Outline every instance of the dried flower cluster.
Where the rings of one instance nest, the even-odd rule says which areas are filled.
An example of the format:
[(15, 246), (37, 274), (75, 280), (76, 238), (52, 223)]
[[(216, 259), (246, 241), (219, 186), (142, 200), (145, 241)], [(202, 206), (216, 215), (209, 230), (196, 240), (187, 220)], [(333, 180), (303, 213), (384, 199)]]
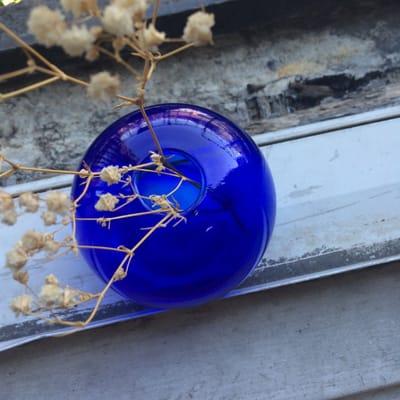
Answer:
[(88, 53), (92, 48), (96, 38), (90, 30), (85, 26), (78, 27), (80, 26), (73, 25), (72, 27), (64, 32), (60, 39), (60, 45), (68, 55), (73, 56), (81, 56), (85, 53)]
[[(37, 42), (47, 47), (60, 46), (69, 56), (76, 57), (84, 56), (87, 61), (97, 60), (100, 54), (111, 58), (127, 69), (138, 80), (137, 85), (131, 85), (132, 90), (136, 87), (136, 96), (132, 97), (119, 95), (120, 83), (118, 76), (112, 76), (106, 71), (92, 76), (89, 83), (82, 81), (66, 74), (41, 56), (1, 23), (0, 28), (16, 40), (29, 54), (30, 72), (41, 72), (54, 78), (41, 81), (39, 87), (55, 82), (57, 78), (87, 87), (89, 97), (102, 101), (117, 97), (124, 101), (123, 105), (141, 105), (144, 101), (144, 90), (147, 83), (159, 62), (192, 46), (200, 46), (212, 44), (212, 28), (215, 23), (214, 15), (203, 11), (196, 12), (189, 17), (180, 39), (172, 38), (172, 42), (182, 42), (187, 44), (164, 54), (159, 53), (158, 47), (167, 42), (171, 42), (166, 33), (158, 30), (156, 26), (157, 14), (153, 12), (152, 21), (146, 21), (146, 13), (150, 5), (148, 0), (113, 0), (101, 10), (98, 6), (96, 0), (60, 0), (62, 11), (74, 15), (71, 23), (59, 9), (51, 9), (44, 5), (33, 8), (27, 22), (28, 29), (35, 37)], [(144, 67), (142, 75), (130, 65), (126, 57), (129, 53), (143, 60)], [(157, 12), (159, 0), (152, 6)], [(46, 65), (42, 66), (37, 64), (38, 60)], [(2, 98), (11, 97), (11, 93), (7, 95)], [(28, 86), (27, 91), (32, 89)]]
[(15, 297), (10, 305), (12, 310), (13, 310), (18, 317), (21, 314), (26, 315), (30, 314), (31, 310), (32, 300), (32, 296), (25, 294)]
[(15, 210), (15, 207), (14, 202), (12, 196), (7, 193), (3, 191), (0, 191), (0, 214), (2, 218), (1, 221), (5, 224), (10, 225), (14, 225), (16, 222), (17, 218), (17, 214)]
[(106, 7), (103, 14), (102, 19), (103, 26), (106, 31), (118, 37), (127, 36), (131, 36), (134, 32), (134, 28), (132, 16), (130, 16), (127, 10), (114, 4), (111, 4)]
[[(18, 171), (77, 175), (85, 181), (80, 196), (72, 201), (64, 191), (52, 191), (43, 196), (29, 192), (21, 194), (15, 199), (5, 191), (0, 191), (0, 220), (7, 225), (14, 225), (22, 213), (39, 213), (45, 227), (55, 231), (43, 232), (33, 229), (28, 230), (7, 254), (5, 262), (15, 281), (23, 285), (27, 291), (11, 301), (11, 309), (18, 315), (33, 315), (69, 326), (84, 326), (93, 320), (105, 295), (113, 282), (125, 278), (136, 250), (156, 231), (173, 222), (177, 224), (186, 221), (172, 195), (187, 178), (175, 170), (169, 168), (156, 133), (148, 118), (144, 107), (146, 86), (159, 62), (192, 47), (212, 44), (212, 28), (215, 22), (214, 15), (203, 11), (194, 12), (188, 19), (181, 38), (168, 38), (166, 33), (157, 30), (157, 13), (160, 0), (155, 0), (152, 4), (147, 0), (113, 0), (102, 9), (97, 4), (96, 0), (60, 0), (61, 10), (41, 5), (33, 8), (27, 22), (28, 29), (35, 37), (37, 42), (47, 47), (60, 46), (68, 56), (83, 57), (90, 63), (101, 56), (110, 58), (128, 71), (133, 77), (133, 85), (123, 85), (136, 91), (133, 95), (121, 95), (121, 78), (106, 71), (99, 72), (91, 76), (88, 82), (69, 75), (25, 42), (0, 21), (0, 29), (19, 44), (27, 56), (27, 67), (0, 75), (0, 82), (33, 73), (45, 78), (14, 92), (0, 93), (1, 101), (59, 81), (69, 82), (86, 88), (89, 97), (96, 100), (105, 101), (115, 98), (119, 100), (118, 107), (136, 105), (141, 112), (158, 151), (149, 153), (151, 162), (140, 165), (117, 166), (109, 165), (98, 171), (91, 171), (88, 166), (79, 171), (65, 171), (48, 168), (31, 167), (17, 164), (0, 155), (0, 179), (8, 177)], [(122, 262), (114, 267), (116, 271), (100, 293), (87, 293), (61, 284), (54, 274), (49, 274), (35, 296), (30, 295), (35, 292), (29, 285), (29, 261), (39, 255), (49, 258), (60, 254), (62, 249), (76, 253), (81, 245), (75, 237), (77, 219), (76, 211), (93, 181), (99, 179), (109, 186), (121, 184), (132, 188), (131, 196), (116, 195), (108, 192), (101, 193), (94, 207), (98, 213), (107, 213), (97, 218), (79, 218), (88, 222), (92, 220), (107, 229), (115, 219), (139, 217), (141, 213), (112, 215), (130, 203), (142, 197), (131, 184), (130, 175), (137, 171), (175, 176), (177, 181), (175, 189), (168, 193), (146, 197), (153, 204), (153, 210), (145, 212), (160, 215), (160, 221), (152, 227), (147, 227), (143, 236), (132, 248), (127, 248), (122, 244), (115, 248), (103, 248), (103, 250), (126, 253)], [(54, 310), (69, 308), (88, 301), (94, 301), (93, 310), (85, 321), (71, 322), (54, 317)], [(130, 62), (132, 55), (143, 62), (143, 70), (138, 72)], [(71, 226), (72, 235), (57, 240), (58, 231)], [(178, 43), (178, 47), (163, 53), (158, 48), (166, 43)], [(147, 21), (146, 14), (152, 7), (152, 17)]]
[(117, 95), (119, 91), (120, 87), (120, 80), (118, 76), (112, 76), (108, 71), (104, 71), (91, 76), (87, 91), (89, 96), (93, 99), (97, 99), (102, 101), (106, 101), (111, 98)]
[(26, 192), (22, 194), (21, 194), (19, 198), (19, 203), (21, 207), (24, 207), (26, 212), (34, 213), (38, 210), (39, 206), (39, 197), (38, 195), (31, 192)]
[(51, 191), (47, 193), (46, 200), (46, 206), (47, 204), (48, 211), (53, 212), (57, 214), (62, 214), (69, 210), (70, 205), (70, 201), (68, 196), (67, 193), (63, 192), (55, 191)]
[(57, 10), (52, 10), (43, 5), (34, 8), (31, 13), (27, 22), (29, 31), (35, 36), (39, 43), (49, 47), (59, 44), (63, 35), (67, 28), (64, 16)]
[[(130, 249), (120, 246), (114, 249), (106, 249), (110, 251), (126, 252), (126, 257), (122, 263), (116, 267), (114, 275), (103, 291), (99, 293), (86, 293), (70, 287), (62, 287), (55, 276), (51, 274), (47, 277), (37, 296), (32, 298), (29, 294), (20, 295), (12, 301), (11, 308), (16, 314), (35, 315), (51, 310), (73, 307), (84, 302), (96, 300), (96, 304), (92, 315), (84, 322), (74, 323), (57, 319), (57, 322), (68, 325), (84, 325), (92, 320), (99, 305), (111, 283), (123, 279), (127, 274), (129, 264), (137, 248), (157, 229), (164, 227), (173, 221), (181, 222), (186, 220), (180, 214), (179, 206), (170, 198), (174, 191), (169, 194), (149, 196), (155, 210), (150, 212), (162, 216), (160, 222), (150, 229), (139, 243)], [(16, 202), (7, 192), (0, 192), (0, 210), (5, 214), (9, 209), (14, 211), (18, 203), (22, 213), (40, 212), (44, 226), (60, 225), (65, 227), (71, 221), (73, 233), (76, 220), (75, 211), (92, 181), (98, 179), (109, 185), (125, 185), (129, 180), (130, 174), (136, 171), (163, 174), (174, 175), (174, 171), (163, 164), (163, 158), (159, 153), (151, 152), (150, 156), (151, 162), (145, 164), (122, 166), (109, 165), (98, 171), (92, 171), (85, 169), (69, 172), (79, 176), (86, 181), (86, 185), (78, 199), (72, 202), (66, 193), (61, 191), (50, 191), (41, 198), (38, 194), (27, 192), (20, 195)], [(80, 246), (73, 234), (60, 241), (55, 239), (58, 228), (53, 232), (40, 232), (34, 229), (27, 230), (14, 247), (6, 253), (6, 266), (11, 270), (13, 279), (29, 289), (29, 279), (28, 266), (31, 259), (40, 254), (50, 257), (58, 253), (62, 248), (68, 251), (76, 252)], [(142, 197), (131, 185), (132, 195), (116, 195), (106, 192), (99, 195), (98, 201), (93, 206), (99, 212), (111, 213)], [(89, 221), (93, 220), (108, 229), (114, 219), (129, 218), (140, 216), (135, 214), (124, 214), (116, 216), (104, 216), (97, 218), (85, 218)], [(11, 165), (14, 171), (19, 169), (30, 170), (29, 167), (19, 166), (3, 157), (5, 163)], [(175, 175), (177, 180), (177, 189), (186, 178), (180, 175)], [(31, 168), (36, 171), (41, 171), (41, 168)]]
[(143, 31), (143, 41), (144, 45), (148, 48), (156, 48), (161, 45), (165, 40), (167, 35), (163, 32), (158, 31), (152, 23)]
[(87, 298), (87, 294), (71, 288), (67, 287), (61, 287), (58, 280), (54, 274), (50, 274), (45, 278), (45, 282), (40, 291), (39, 298), (40, 300), (45, 306), (50, 307), (69, 308), (79, 304), (82, 300)]
[(101, 172), (100, 173), (100, 179), (105, 182), (109, 185), (111, 185), (119, 182), (121, 178), (121, 174), (119, 170), (118, 166), (109, 166), (104, 168), (103, 168)]
[(95, 209), (99, 211), (113, 211), (119, 201), (119, 199), (115, 196), (109, 193), (101, 194), (99, 199), (95, 205)]
[(213, 14), (209, 14), (202, 11), (198, 11), (189, 17), (186, 25), (184, 30), (183, 39), (188, 43), (193, 43), (197, 46), (201, 46), (209, 44), (212, 44), (212, 33), (211, 29), (215, 23), (215, 19)]

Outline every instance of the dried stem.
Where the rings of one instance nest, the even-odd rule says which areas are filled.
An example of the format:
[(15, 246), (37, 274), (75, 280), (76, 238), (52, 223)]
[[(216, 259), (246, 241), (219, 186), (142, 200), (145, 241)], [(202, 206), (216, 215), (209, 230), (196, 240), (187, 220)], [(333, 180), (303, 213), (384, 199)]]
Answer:
[[(172, 197), (182, 186), (184, 182), (188, 182), (199, 188), (200, 184), (185, 176), (165, 157), (162, 146), (145, 108), (145, 95), (147, 83), (151, 78), (159, 62), (193, 47), (195, 43), (187, 43), (162, 55), (158, 50), (150, 50), (144, 42), (144, 29), (148, 28), (147, 20), (135, 26), (135, 34), (118, 38), (109, 33), (102, 32), (96, 41), (92, 50), (98, 51), (121, 65), (138, 80), (138, 93), (136, 98), (118, 94), (114, 96), (122, 101), (116, 108), (133, 105), (138, 106), (154, 143), (158, 154), (151, 154), (152, 162), (132, 166), (116, 167), (117, 178), (104, 178), (101, 171), (93, 172), (87, 165), (80, 171), (33, 167), (15, 163), (0, 155), (0, 160), (8, 164), (8, 169), (0, 173), (0, 179), (8, 177), (17, 171), (79, 176), (83, 179), (83, 189), (77, 198), (73, 200), (69, 210), (69, 219), (65, 216), (61, 223), (65, 226), (70, 222), (72, 227), (72, 235), (58, 244), (67, 250), (87, 249), (123, 253), (124, 257), (103, 289), (98, 293), (75, 292), (82, 296), (70, 299), (69, 307), (96, 299), (95, 305), (85, 321), (67, 321), (57, 317), (46, 319), (67, 326), (84, 327), (94, 319), (107, 292), (114, 282), (126, 277), (135, 253), (140, 247), (157, 229), (165, 227), (176, 219), (174, 226), (186, 220), (178, 204)], [(112, 221), (136, 217), (165, 214), (154, 226), (146, 228), (147, 232), (143, 236), (131, 249), (121, 246), (113, 247), (78, 243), (76, 237), (77, 221), (93, 221), (110, 226)], [(48, 78), (14, 91), (0, 95), (0, 101), (43, 87), (59, 80), (66, 81), (86, 88), (94, 83), (94, 78), (90, 83), (67, 74), (42, 55), (1, 22), (0, 28), (20, 46), (27, 58), (27, 67), (0, 75), (0, 82), (36, 72), (40, 72), (48, 76)], [(76, 218), (76, 212), (82, 200), (88, 192), (95, 178), (103, 179), (109, 184), (120, 183), (124, 189), (128, 184), (132, 191), (132, 195), (121, 194), (113, 196), (110, 192), (100, 196), (100, 208), (121, 214), (120, 210), (138, 199), (145, 199), (152, 202), (154, 210), (97, 218)], [(129, 172), (140, 172), (171, 176), (179, 178), (176, 185), (169, 193), (145, 196), (139, 194), (133, 185), (131, 176), (123, 176)], [(141, 74), (125, 59), (120, 56), (119, 43), (129, 47), (133, 55), (144, 61), (143, 70)], [(41, 312), (50, 312), (50, 318), (57, 307), (66, 307), (65, 298), (63, 303), (51, 304), (44, 302), (36, 294), (38, 309), (25, 314), (34, 315)], [(155, 28), (161, 0), (154, 0), (151, 21)], [(100, 16), (101, 14), (94, 1), (90, 1), (90, 16)], [(114, 53), (101, 46), (102, 42), (114, 44)], [(165, 38), (164, 42), (181, 43), (184, 39)], [(38, 248), (27, 253), (31, 257), (43, 249)], [(111, 93), (119, 82), (113, 77), (109, 77), (118, 83), (110, 84)], [(73, 23), (83, 24), (88, 19), (82, 19)], [(60, 230), (56, 230), (51, 236), (52, 240)], [(124, 203), (114, 207), (123, 198)], [(48, 212), (52, 212), (48, 202)], [(66, 199), (65, 208), (70, 200)]]
[(29, 45), (16, 34), (5, 25), (1, 22), (0, 23), (0, 29), (2, 30), (17, 43), (24, 49), (26, 50), (46, 65), (52, 70), (58, 74), (61, 79), (64, 79), (64, 72), (57, 67), (49, 61), (38, 52), (32, 47)]
[(122, 65), (132, 74), (137, 78), (141, 76), (139, 72), (137, 71), (130, 65), (126, 62), (120, 57), (116, 57), (113, 53), (99, 46), (96, 46), (96, 47), (99, 51), (100, 52), (115, 60), (117, 62)]
[(160, 0), (155, 0), (153, 5), (152, 18), (151, 22), (155, 27), (157, 18), (160, 5)]
[(188, 43), (176, 49), (162, 55), (154, 57), (156, 61), (161, 61), (166, 59), (170, 57), (186, 50), (194, 46), (194, 43)]
[(186, 179), (181, 178), (179, 182), (176, 187), (167, 194), (164, 196), (167, 198), (171, 196), (178, 191), (181, 186), (185, 180)]
[[(53, 64), (24, 41), (16, 34), (6, 26), (0, 22), (0, 28), (23, 48), (45, 64), (51, 71), (35, 66), (36, 70), (57, 76), (57, 79), (53, 78), (53, 80), (49, 79), (45, 81), (34, 84), (27, 87), (4, 95), (0, 95), (0, 100), (4, 100), (8, 98), (22, 94), (53, 82), (59, 79), (72, 82), (84, 86), (89, 86), (89, 83), (68, 75), (63, 71)], [(137, 104), (137, 99), (117, 94), (116, 97), (129, 103), (130, 104)], [(121, 63), (129, 68), (132, 72), (136, 74), (136, 71), (122, 60)], [(105, 53), (104, 49), (101, 50)]]
[(29, 66), (18, 70), (13, 71), (8, 73), (0, 74), (0, 82), (26, 74), (28, 74), (34, 72), (34, 67)]
[(127, 253), (127, 250), (116, 247), (99, 246), (93, 245), (84, 245), (80, 244), (75, 246), (78, 248), (83, 249), (92, 249), (101, 250), (118, 252)]
[(144, 119), (145, 120), (150, 132), (158, 153), (164, 158), (164, 153), (161, 145), (157, 135), (155, 132), (151, 122), (146, 113), (143, 103), (139, 103), (139, 108), (141, 112)]
[(83, 221), (110, 222), (115, 220), (119, 220), (129, 218), (142, 216), (155, 214), (159, 214), (165, 212), (165, 211), (161, 209), (157, 209), (157, 210), (148, 211), (144, 212), (131, 213), (113, 217), (103, 217), (95, 218), (97, 217), (90, 218), (92, 217), (82, 218), (76, 218), (77, 221)]
[(92, 321), (96, 314), (107, 292), (111, 286), (117, 279), (119, 271), (125, 264), (130, 261), (136, 251), (155, 231), (161, 227), (164, 227), (166, 222), (171, 219), (172, 214), (168, 214), (163, 218), (146, 233), (138, 243), (125, 253), (127, 253), (121, 262), (116, 269), (114, 273), (100, 293), (96, 295), (97, 299), (96, 303), (89, 316), (83, 321), (69, 321), (61, 319), (57, 317), (55, 318), (54, 322), (67, 326), (84, 327)]
[[(79, 84), (79, 85), (87, 87), (89, 86), (89, 83), (86, 82), (77, 78), (67, 75), (63, 74), (65, 75), (65, 80), (67, 80), (73, 83)], [(136, 98), (132, 98), (130, 97), (117, 94), (115, 97), (119, 99), (123, 100), (131, 104), (137, 104), (138, 100)]]
[[(11, 166), (11, 169), (4, 172), (0, 175), (1, 179), (5, 173), (14, 172), (18, 170), (27, 172), (46, 173), (64, 175), (76, 175), (97, 178), (100, 176), (101, 172), (86, 172), (71, 170), (49, 169), (51, 168), (34, 167), (26, 166), (22, 164), (18, 164), (13, 162), (5, 157), (0, 155), (0, 159)], [(176, 176), (176, 174), (171, 174), (161, 171), (160, 172), (153, 170), (147, 169), (147, 167), (155, 166), (155, 162), (147, 162), (149, 163), (144, 163), (133, 166), (125, 167), (121, 167), (120, 170), (123, 173), (134, 171), (154, 173)]]
[(8, 99), (31, 91), (47, 85), (52, 83), (62, 78), (56, 76), (51, 78), (50, 78), (25, 87), (5, 94), (0, 94), (0, 101)]
[(73, 246), (77, 246), (76, 233), (76, 209), (79, 205), (79, 203), (83, 197), (84, 197), (88, 190), (90, 186), (93, 177), (91, 174), (87, 179), (83, 190), (81, 193), (74, 201), (70, 211), (70, 215), (72, 227), (72, 229)]

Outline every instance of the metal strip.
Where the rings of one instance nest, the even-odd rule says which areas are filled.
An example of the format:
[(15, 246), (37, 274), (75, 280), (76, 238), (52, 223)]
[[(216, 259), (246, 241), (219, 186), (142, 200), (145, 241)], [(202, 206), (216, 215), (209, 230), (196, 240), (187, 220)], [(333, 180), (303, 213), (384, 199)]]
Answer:
[(49, 178), (13, 185), (7, 186), (7, 192), (14, 196), (16, 196), (20, 194), (28, 191), (35, 192), (41, 192), (53, 189), (58, 189), (70, 186), (72, 183), (73, 178), (67, 174), (63, 176), (57, 176)]
[(329, 120), (286, 129), (273, 132), (268, 132), (254, 136), (253, 138), (257, 145), (261, 146), (284, 142), (335, 131), (339, 130), (395, 118), (400, 117), (400, 106), (382, 108), (367, 112)]

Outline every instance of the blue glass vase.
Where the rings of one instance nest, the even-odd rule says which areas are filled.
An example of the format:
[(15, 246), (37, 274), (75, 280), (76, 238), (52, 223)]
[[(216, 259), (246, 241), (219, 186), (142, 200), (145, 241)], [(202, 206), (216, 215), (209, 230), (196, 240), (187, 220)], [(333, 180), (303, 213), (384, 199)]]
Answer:
[[(146, 109), (168, 161), (173, 168), (192, 180), (183, 182), (173, 196), (186, 220), (178, 224), (171, 224), (154, 232), (135, 253), (126, 278), (113, 284), (113, 288), (121, 294), (141, 304), (162, 308), (169, 308), (199, 304), (222, 296), (244, 280), (261, 259), (271, 235), (274, 224), (276, 207), (274, 186), (270, 171), (259, 149), (248, 135), (223, 116), (201, 107), (183, 104), (160, 104)], [(85, 154), (80, 169), (88, 165), (94, 173), (109, 165), (136, 165), (150, 160), (150, 151), (157, 151), (146, 123), (140, 112), (135, 111), (114, 122), (96, 139)], [(160, 221), (162, 215), (146, 215), (139, 217), (112, 221), (110, 227), (103, 227), (95, 221), (77, 221), (77, 239), (81, 245), (132, 248), (145, 234), (148, 228)], [(113, 212), (99, 212), (94, 207), (100, 195), (108, 192), (115, 195), (132, 194), (132, 185), (120, 183), (111, 186), (99, 179), (95, 179), (77, 209), (77, 218), (100, 218), (152, 210), (153, 205), (146, 199), (135, 200), (120, 210)], [(131, 183), (142, 196), (167, 194), (176, 187), (177, 180), (174, 176), (135, 171), (131, 173)], [(106, 282), (110, 279), (125, 254), (106, 250), (85, 248), (80, 250), (88, 264), (92, 266)], [(77, 198), (82, 191), (84, 180), (77, 176), (72, 187), (72, 198)]]

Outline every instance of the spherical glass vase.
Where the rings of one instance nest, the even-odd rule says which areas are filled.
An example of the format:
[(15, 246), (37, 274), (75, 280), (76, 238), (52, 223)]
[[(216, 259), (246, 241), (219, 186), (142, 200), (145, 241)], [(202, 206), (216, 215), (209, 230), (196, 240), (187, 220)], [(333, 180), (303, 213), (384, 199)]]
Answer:
[[(146, 214), (138, 217), (115, 219), (105, 225), (95, 219), (152, 211), (157, 208), (151, 199), (151, 195), (171, 195), (167, 198), (180, 210), (181, 217), (154, 231), (135, 252), (126, 277), (111, 286), (119, 293), (141, 304), (161, 308), (170, 308), (199, 304), (222, 296), (242, 282), (259, 262), (265, 250), (273, 229), (276, 209), (274, 184), (264, 157), (250, 137), (225, 117), (201, 107), (183, 104), (162, 104), (146, 108), (147, 114), (158, 136), (171, 171), (176, 171), (191, 179), (181, 182), (175, 174), (158, 174), (154, 167), (149, 167), (153, 172), (133, 171), (123, 175), (123, 182), (111, 185), (100, 179), (94, 179), (76, 211), (77, 222), (76, 235), (79, 245), (133, 248), (166, 214)], [(114, 122), (94, 141), (84, 156), (80, 169), (89, 166), (93, 172), (98, 172), (107, 166), (130, 166), (151, 162), (150, 153), (157, 150), (144, 118), (138, 110)], [(80, 248), (85, 261), (106, 281), (110, 280), (125, 253), (96, 248)], [(123, 196), (132, 196), (134, 191), (143, 196), (112, 212), (98, 211), (94, 207), (101, 194), (110, 193), (120, 198), (117, 208), (124, 204)], [(85, 179), (77, 175), (72, 188), (72, 198), (76, 199), (83, 191)]]

